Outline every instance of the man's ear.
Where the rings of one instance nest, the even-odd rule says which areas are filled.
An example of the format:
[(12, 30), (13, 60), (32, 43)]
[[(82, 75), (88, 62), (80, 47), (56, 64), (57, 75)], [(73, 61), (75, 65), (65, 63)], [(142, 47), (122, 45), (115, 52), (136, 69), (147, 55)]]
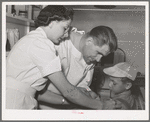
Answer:
[(88, 37), (86, 40), (86, 45), (93, 44), (94, 42), (93, 38), (92, 37)]
[(126, 90), (130, 89), (132, 87), (132, 83), (126, 83), (126, 87), (125, 85)]

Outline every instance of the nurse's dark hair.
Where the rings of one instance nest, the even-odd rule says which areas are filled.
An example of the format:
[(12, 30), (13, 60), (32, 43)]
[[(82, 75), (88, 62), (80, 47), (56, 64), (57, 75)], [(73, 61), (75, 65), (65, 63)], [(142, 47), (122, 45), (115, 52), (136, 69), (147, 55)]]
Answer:
[(112, 52), (116, 51), (118, 47), (117, 38), (114, 32), (110, 27), (106, 26), (98, 26), (94, 28), (87, 34), (91, 37), (92, 37), (95, 42), (96, 45), (103, 46), (105, 44), (109, 45), (110, 51), (111, 52)]
[(69, 20), (69, 19), (73, 20), (73, 13), (74, 15), (73, 9), (64, 7), (65, 6), (59, 5), (49, 5), (47, 6), (41, 10), (36, 20), (35, 21), (35, 26), (37, 27), (41, 26), (45, 26), (50, 25), (48, 24), (52, 21), (54, 21), (58, 20), (56, 21)]

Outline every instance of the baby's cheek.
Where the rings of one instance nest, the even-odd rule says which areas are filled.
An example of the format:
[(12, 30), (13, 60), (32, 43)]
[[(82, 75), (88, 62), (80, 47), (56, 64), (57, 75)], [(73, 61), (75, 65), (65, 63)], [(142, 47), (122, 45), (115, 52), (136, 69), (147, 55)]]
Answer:
[(113, 84), (111, 81), (109, 84), (110, 89), (111, 87), (112, 89)]

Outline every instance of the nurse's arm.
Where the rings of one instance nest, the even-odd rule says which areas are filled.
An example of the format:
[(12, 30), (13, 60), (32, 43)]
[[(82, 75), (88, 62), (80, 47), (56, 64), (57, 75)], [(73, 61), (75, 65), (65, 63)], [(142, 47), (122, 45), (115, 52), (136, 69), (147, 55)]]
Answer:
[[(95, 109), (103, 109), (104, 106), (105, 108), (105, 104), (102, 102), (98, 100), (94, 99), (91, 98), (87, 96), (83, 93), (76, 87), (74, 86), (70, 83), (69, 83), (61, 71), (60, 71), (49, 75), (48, 77), (50, 80), (57, 88), (65, 98), (75, 104), (83, 106), (88, 108)], [(114, 107), (114, 103), (112, 103), (112, 108)]]
[(59, 105), (63, 104), (64, 105), (68, 105), (70, 104), (66, 101), (68, 100), (65, 100), (63, 96), (59, 95), (48, 90), (47, 90), (42, 94), (38, 94), (37, 99), (39, 101), (40, 101), (52, 104)]

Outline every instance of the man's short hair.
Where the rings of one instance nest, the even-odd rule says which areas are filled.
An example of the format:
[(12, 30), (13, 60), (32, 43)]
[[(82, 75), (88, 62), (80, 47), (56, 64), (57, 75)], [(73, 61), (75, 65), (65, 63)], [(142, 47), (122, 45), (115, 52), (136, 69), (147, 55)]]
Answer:
[(114, 32), (110, 27), (104, 26), (98, 26), (94, 28), (87, 34), (94, 39), (96, 45), (104, 46), (102, 45), (106, 44), (109, 45), (110, 51), (111, 52), (113, 52), (117, 50), (118, 46), (117, 42), (117, 38)]

